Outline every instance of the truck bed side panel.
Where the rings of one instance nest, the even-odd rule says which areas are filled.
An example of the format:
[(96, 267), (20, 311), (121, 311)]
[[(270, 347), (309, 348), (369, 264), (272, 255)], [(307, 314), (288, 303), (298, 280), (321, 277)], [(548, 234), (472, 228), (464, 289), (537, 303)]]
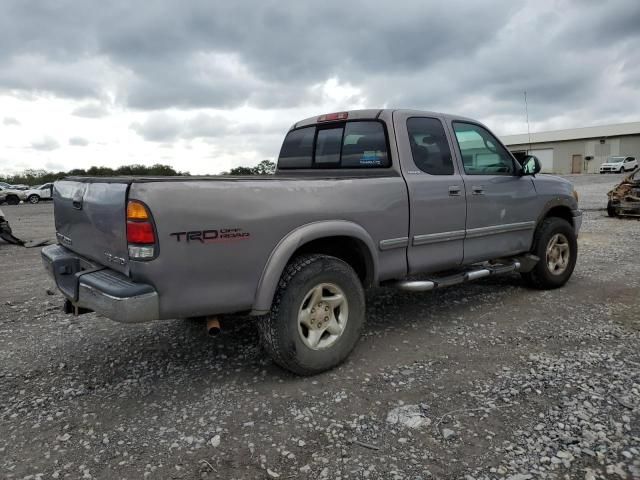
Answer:
[[(130, 262), (133, 280), (153, 284), (160, 294), (160, 311), (163, 318), (237, 312), (250, 309), (267, 259), (280, 240), (295, 229), (309, 223), (324, 220), (345, 220), (355, 222), (368, 231), (377, 246), (382, 240), (407, 237), (408, 213), (406, 187), (401, 177), (394, 173), (386, 177), (297, 179), (247, 180), (240, 183), (232, 181), (209, 181), (133, 183), (128, 197), (144, 201), (150, 207), (158, 232), (160, 253), (157, 259), (149, 262)], [(401, 247), (378, 252), (380, 280), (406, 275), (406, 249)]]

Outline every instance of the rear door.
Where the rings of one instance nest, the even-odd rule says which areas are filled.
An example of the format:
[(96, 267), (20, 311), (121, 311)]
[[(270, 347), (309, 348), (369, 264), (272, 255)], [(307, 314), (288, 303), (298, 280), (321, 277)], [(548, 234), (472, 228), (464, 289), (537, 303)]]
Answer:
[(126, 234), (126, 206), (127, 192), (129, 185), (127, 180), (105, 181), (71, 179), (54, 182), (54, 205), (56, 236), (60, 244), (84, 257), (128, 275), (129, 270)]
[(481, 125), (465, 121), (452, 121), (451, 126), (456, 139), (456, 152), (459, 156), (467, 199), (467, 210), (466, 233), (464, 245), (464, 263), (471, 263), (524, 252), (529, 250), (539, 210), (536, 206), (536, 193), (531, 176), (519, 176), (519, 170), (513, 157), (491, 132)]
[(445, 131), (445, 125), (440, 118), (406, 112), (394, 112), (394, 123), (397, 141), (402, 167), (410, 198), (410, 214), (408, 264), (410, 273), (431, 272), (459, 266), (463, 259), (463, 244), (466, 215), (466, 204), (464, 183), (457, 166), (452, 157), (452, 145)]

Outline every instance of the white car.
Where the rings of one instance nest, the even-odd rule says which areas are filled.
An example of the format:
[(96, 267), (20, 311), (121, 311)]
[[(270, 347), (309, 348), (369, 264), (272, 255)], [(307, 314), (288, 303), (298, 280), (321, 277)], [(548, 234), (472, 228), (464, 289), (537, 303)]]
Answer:
[(635, 157), (627, 156), (612, 156), (607, 159), (607, 161), (600, 166), (600, 173), (603, 174), (608, 172), (619, 173), (623, 173), (626, 171), (631, 171), (635, 170), (638, 166), (638, 162)]
[(42, 185), (34, 187), (24, 192), (24, 199), (28, 202), (34, 204), (38, 203), (42, 200), (52, 200), (52, 195), (53, 183), (47, 183)]

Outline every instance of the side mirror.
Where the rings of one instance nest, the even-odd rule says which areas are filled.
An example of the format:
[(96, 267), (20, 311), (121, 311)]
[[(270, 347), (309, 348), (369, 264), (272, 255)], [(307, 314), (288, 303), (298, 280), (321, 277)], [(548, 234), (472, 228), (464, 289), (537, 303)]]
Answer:
[(522, 162), (522, 175), (529, 175), (534, 176), (541, 171), (541, 164), (539, 160), (536, 156), (531, 155), (527, 155)]

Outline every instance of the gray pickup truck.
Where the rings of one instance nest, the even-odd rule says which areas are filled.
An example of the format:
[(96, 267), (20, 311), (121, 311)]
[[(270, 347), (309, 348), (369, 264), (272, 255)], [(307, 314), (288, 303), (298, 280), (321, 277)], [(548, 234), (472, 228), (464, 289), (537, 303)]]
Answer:
[(560, 178), (538, 174), (541, 164), (532, 156), (520, 164), (485, 126), (471, 119), (422, 111), (378, 109), (342, 112), (309, 118), (293, 124), (283, 143), (275, 175), (260, 177), (69, 178), (56, 182), (54, 190), (55, 220), (58, 243), (41, 250), (45, 266), (66, 299), (67, 311), (77, 313), (92, 310), (119, 322), (139, 322), (159, 319), (205, 317), (237, 313), (260, 316), (257, 322), (263, 346), (277, 364), (299, 374), (314, 374), (340, 364), (354, 348), (365, 322), (365, 288), (385, 286), (420, 292), (502, 273), (519, 272), (530, 286), (546, 289), (563, 286), (572, 274), (577, 256), (577, 235), (582, 219), (573, 185)]

